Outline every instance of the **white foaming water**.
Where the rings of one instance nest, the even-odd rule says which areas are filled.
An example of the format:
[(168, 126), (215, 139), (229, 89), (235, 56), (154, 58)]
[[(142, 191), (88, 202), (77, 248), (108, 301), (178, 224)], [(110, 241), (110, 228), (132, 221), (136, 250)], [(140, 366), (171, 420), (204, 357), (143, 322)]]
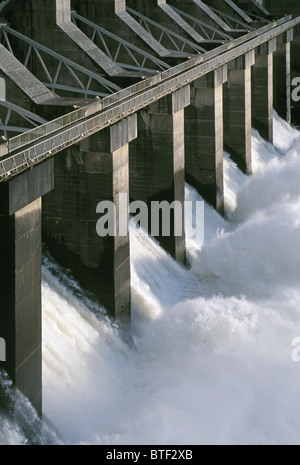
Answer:
[[(43, 274), (43, 355), (44, 413), (59, 433), (63, 443), (92, 444), (299, 444), (300, 410), (298, 399), (300, 365), (291, 360), (291, 340), (300, 334), (300, 190), (298, 181), (300, 172), (300, 134), (274, 115), (275, 139), (274, 146), (266, 143), (253, 130), (254, 175), (248, 179), (225, 154), (226, 222), (209, 206), (205, 205), (205, 240), (203, 246), (197, 248), (194, 242), (188, 243), (189, 270), (176, 263), (151, 239), (142, 231), (131, 228), (133, 316), (132, 329), (133, 344), (126, 343), (118, 327), (98, 309), (70, 279), (63, 276), (59, 268), (46, 259)], [(26, 443), (27, 437), (17, 425), (4, 418), (0, 427), (0, 443)], [(195, 190), (186, 186), (186, 200), (201, 200)], [(59, 440), (49, 433), (37, 439), (41, 442), (54, 442)]]

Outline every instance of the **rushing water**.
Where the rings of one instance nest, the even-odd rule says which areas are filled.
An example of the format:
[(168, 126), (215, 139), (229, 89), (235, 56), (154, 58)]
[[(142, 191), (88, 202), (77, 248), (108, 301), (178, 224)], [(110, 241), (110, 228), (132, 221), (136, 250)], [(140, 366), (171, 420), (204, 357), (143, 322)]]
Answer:
[[(205, 205), (205, 240), (202, 246), (189, 239), (188, 245), (189, 269), (184, 269), (172, 259), (147, 235), (131, 226), (132, 285), (133, 305), (132, 339), (130, 344), (116, 324), (107, 317), (105, 311), (93, 304), (79, 287), (50, 258), (44, 257), (43, 276), (43, 387), (44, 413), (48, 422), (42, 426), (28, 402), (20, 396), (18, 422), (1, 415), (0, 444), (52, 443), (101, 444), (299, 444), (300, 414), (299, 390), (300, 382), (300, 364), (291, 361), (292, 340), (300, 334), (300, 133), (275, 116), (275, 145), (264, 142), (253, 130), (253, 154), (254, 176), (246, 178), (225, 154), (226, 219), (221, 218), (211, 207)], [(200, 200), (199, 194), (186, 185), (186, 199)], [(10, 392), (9, 382), (3, 378), (0, 383)]]

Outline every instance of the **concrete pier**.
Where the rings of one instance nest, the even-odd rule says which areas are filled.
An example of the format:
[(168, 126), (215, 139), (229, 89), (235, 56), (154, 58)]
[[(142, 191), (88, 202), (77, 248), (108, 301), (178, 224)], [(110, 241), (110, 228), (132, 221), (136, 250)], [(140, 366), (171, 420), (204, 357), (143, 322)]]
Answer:
[(223, 85), (227, 78), (227, 66), (223, 66), (212, 72), (194, 81), (191, 87), (191, 104), (186, 110), (186, 123), (185, 127), (186, 147), (186, 178), (198, 191), (202, 196), (222, 214), (224, 210), (223, 162)]
[(251, 151), (251, 130), (252, 126), (251, 115), (251, 68), (255, 61), (255, 56), (254, 51), (251, 51), (228, 64), (228, 79), (224, 86), (224, 140), (225, 148), (242, 171), (246, 174), (252, 174)]
[(41, 210), (42, 206), (41, 197), (53, 188), (53, 160), (49, 160), (9, 182), (0, 185), (0, 196), (1, 200), (0, 215), (0, 222), (2, 245), (0, 281), (1, 304), (0, 308), (1, 336), (6, 342), (6, 361), (1, 364), (19, 390), (26, 395), (40, 414), (42, 407), (42, 364), (41, 343), (42, 339), (41, 326)]
[[(152, 201), (160, 202), (165, 201), (171, 202), (178, 201), (182, 204), (182, 225), (184, 225), (184, 189), (185, 175), (184, 146), (184, 108), (190, 104), (190, 89), (188, 85), (171, 94), (157, 101), (138, 114), (138, 139), (133, 142), (130, 151), (130, 195), (132, 200), (140, 200), (146, 202), (150, 213)], [(181, 235), (175, 235), (174, 226), (174, 218), (172, 218), (170, 237), (165, 237), (160, 229), (157, 238), (165, 249), (178, 261), (185, 263), (185, 240), (184, 227)], [(149, 222), (149, 229), (151, 232), (151, 216)]]
[[(56, 159), (55, 168), (56, 181), (55, 190), (45, 198), (43, 221), (43, 234), (50, 251), (60, 262), (71, 268), (76, 278), (114, 315), (120, 320), (126, 320), (130, 314), (130, 281), (129, 236), (127, 231), (125, 236), (119, 236), (119, 194), (125, 194), (129, 197), (129, 182), (128, 145), (137, 135), (136, 115), (133, 115), (82, 141), (79, 146), (75, 146), (65, 152)], [(96, 211), (97, 205), (103, 201), (109, 201), (114, 202), (116, 210), (115, 225), (116, 236), (101, 237), (97, 234), (96, 225), (102, 215)]]
[(258, 47), (256, 50), (255, 64), (252, 68), (252, 123), (253, 125), (267, 141), (273, 142), (273, 54), (276, 50), (276, 39), (272, 39)]
[(274, 108), (280, 116), (289, 123), (291, 123), (291, 42), (293, 39), (293, 31), (291, 28), (287, 33), (283, 34), (277, 38), (277, 49), (274, 55)]
[[(0, 140), (0, 223), (2, 242), (2, 255), (0, 273), (0, 343), (5, 345), (5, 360), (0, 362), (15, 384), (41, 413), (41, 229), (44, 243), (59, 264), (65, 266), (86, 291), (123, 324), (130, 322), (130, 254), (128, 226), (128, 201), (146, 202), (147, 229), (178, 262), (186, 263), (184, 220), (185, 178), (202, 196), (222, 214), (224, 210), (223, 151), (227, 150), (244, 173), (251, 174), (251, 127), (255, 126), (266, 140), (273, 140), (273, 103), (280, 116), (290, 121), (291, 78), (298, 77), (300, 41), (298, 31), (300, 18), (282, 17), (292, 2), (294, 12), (300, 11), (294, 0), (278, 1), (216, 0), (73, 0), (11, 0), (1, 19), (0, 70), (1, 129), (6, 136)], [(278, 10), (281, 16), (276, 21), (261, 6)], [(18, 110), (22, 109), (12, 121), (8, 111)], [(7, 124), (18, 136), (11, 140)], [(26, 123), (31, 123), (35, 130), (26, 132)], [(154, 219), (153, 208), (159, 215)], [(78, 11), (71, 14), (71, 7)]]

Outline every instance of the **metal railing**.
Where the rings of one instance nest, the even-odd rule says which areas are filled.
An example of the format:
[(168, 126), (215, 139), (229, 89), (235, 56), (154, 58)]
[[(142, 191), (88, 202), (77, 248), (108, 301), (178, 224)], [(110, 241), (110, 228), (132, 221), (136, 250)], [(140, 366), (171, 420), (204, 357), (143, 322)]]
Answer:
[(98, 111), (102, 110), (102, 104), (100, 100), (99, 100), (94, 103), (84, 107), (82, 107), (51, 121), (30, 130), (22, 134), (13, 137), (8, 140), (8, 148), (9, 152), (15, 151), (15, 150), (30, 144), (38, 139), (50, 135), (54, 132), (64, 128), (72, 124), (77, 122), (91, 114)]
[[(96, 103), (96, 111), (101, 111), (100, 105), (104, 109), (136, 94), (145, 90), (156, 83), (161, 82), (198, 65), (230, 49), (240, 45), (283, 24), (290, 20), (292, 16), (278, 20), (278, 21), (263, 27), (214, 50), (203, 55), (192, 59), (186, 62), (180, 64), (155, 76), (142, 81), (109, 96)], [(23, 146), (40, 138), (48, 135), (60, 128), (63, 128), (70, 124), (80, 120), (86, 116), (87, 108), (91, 108), (90, 113), (95, 104), (91, 104), (87, 107), (81, 108), (32, 130), (27, 133), (14, 137), (9, 140), (9, 151), (15, 150)]]
[[(0, 127), (0, 131), (3, 131), (4, 137), (7, 138), (9, 132), (25, 132), (30, 131), (32, 127), (39, 127), (47, 121), (38, 115), (27, 110), (13, 103), (6, 100), (1, 100), (0, 103), (1, 112)], [(15, 121), (21, 121), (27, 126), (25, 127), (16, 126)]]
[[(20, 172), (48, 157), (81, 140), (113, 124), (147, 106), (153, 102), (189, 84), (198, 78), (228, 63), (238, 57), (256, 48), (260, 45), (291, 29), (300, 23), (300, 17), (291, 20), (276, 22), (257, 31), (247, 35), (248, 39), (237, 39), (240, 43), (234, 47), (219, 53), (212, 55), (202, 63), (196, 65), (194, 59), (190, 60), (189, 67), (184, 70), (172, 69), (163, 73), (156, 83), (149, 83), (150, 87), (137, 91), (127, 98), (121, 93), (120, 97), (125, 99), (100, 111), (101, 107), (100, 101), (98, 108), (91, 109), (85, 107), (87, 112), (86, 117), (80, 114), (82, 120), (77, 120), (68, 128), (66, 123), (57, 133), (53, 133), (56, 129), (52, 124), (52, 133), (49, 138), (40, 141), (36, 140), (36, 144), (18, 153), (0, 161), (0, 182), (11, 178)], [(26, 133), (18, 137), (26, 137)], [(76, 114), (70, 118), (76, 119)], [(44, 126), (51, 125), (52, 121)]]

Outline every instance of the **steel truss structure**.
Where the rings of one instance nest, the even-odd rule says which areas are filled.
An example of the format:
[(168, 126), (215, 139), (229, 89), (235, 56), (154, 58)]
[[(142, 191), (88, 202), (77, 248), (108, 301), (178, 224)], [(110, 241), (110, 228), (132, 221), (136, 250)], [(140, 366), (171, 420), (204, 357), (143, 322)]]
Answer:
[(240, 8), (234, 1), (230, 0), (224, 0), (227, 5), (232, 9), (247, 23), (251, 23), (252, 21), (252, 19), (247, 15), (245, 11)]
[(9, 4), (11, 0), (4, 0), (0, 2), (0, 13), (7, 4), (8, 6), (8, 2)]
[[(178, 37), (182, 43), (180, 49), (178, 46), (178, 41), (176, 47), (175, 45), (177, 51), (186, 51), (186, 43), (191, 43), (191, 41), (185, 40), (180, 36), (166, 28), (151, 20), (142, 14), (128, 7), (125, 9), (134, 17), (135, 17), (140, 24), (163, 45), (167, 47), (166, 43), (166, 39), (170, 40), (175, 46), (174, 39), (178, 40)], [(230, 40), (232, 39), (228, 34), (224, 33), (218, 29), (200, 20), (189, 15), (174, 7), (171, 8), (181, 15), (184, 16), (190, 20), (193, 20), (192, 24), (192, 28), (200, 34), (203, 38), (203, 42), (208, 41), (218, 40), (219, 41)], [(203, 48), (201, 52), (205, 51)]]
[[(202, 63), (196, 63), (203, 57), (197, 57), (170, 70), (165, 71), (159, 83), (149, 83), (149, 86), (132, 94), (126, 98), (120, 96), (119, 103), (111, 104), (106, 108), (101, 110), (102, 103), (84, 117), (84, 112), (89, 108), (76, 110), (74, 117), (68, 119), (72, 114), (66, 115), (60, 119), (61, 123), (56, 122), (53, 128), (53, 121), (45, 124), (43, 130), (37, 128), (33, 134), (26, 133), (8, 141), (6, 154), (0, 162), (0, 182), (7, 181), (23, 171), (37, 164), (67, 147), (113, 124), (147, 106), (151, 103), (173, 92), (179, 88), (190, 83), (213, 70), (225, 65), (237, 58), (297, 26), (300, 21), (300, 17), (293, 19), (289, 16), (261, 28), (233, 41), (233, 47), (229, 49), (225, 46), (208, 53), (210, 57)], [(24, 148), (17, 153), (17, 147)], [(185, 65), (182, 70), (177, 69)], [(57, 126), (61, 129), (56, 130)]]
[[(26, 51), (23, 65), (35, 74), (38, 74), (38, 77), (45, 86), (53, 91), (60, 91), (69, 92), (82, 95), (86, 98), (104, 97), (120, 90), (119, 86), (111, 82), (99, 74), (89, 70), (29, 38), (12, 29), (5, 24), (0, 24), (1, 42), (17, 59), (15, 51), (16, 38), (22, 43), (22, 48)], [(50, 56), (52, 68), (46, 63)], [(33, 61), (35, 62), (34, 71), (30, 69)], [(55, 67), (53, 71), (53, 63), (55, 63)], [(10, 41), (11, 36), (15, 39)]]
[(251, 3), (259, 10), (265, 15), (268, 17), (272, 17), (271, 16), (270, 12), (265, 9), (257, 0), (250, 0)]
[(234, 17), (233, 16), (226, 13), (213, 7), (209, 7), (217, 16), (221, 18), (223, 22), (229, 26), (232, 31), (237, 32), (244, 33), (254, 30), (252, 29), (255, 29), (245, 22)]
[[(172, 8), (181, 16), (189, 21), (193, 28), (204, 36), (208, 40), (216, 40), (227, 41), (232, 40), (232, 37), (227, 33), (213, 26), (206, 23), (206, 22), (192, 16), (180, 10), (175, 7)], [(231, 28), (227, 25), (226, 31), (232, 32)]]
[(194, 42), (183, 37), (169, 29), (150, 19), (144, 15), (128, 7), (127, 6), (126, 10), (147, 32), (165, 48), (172, 52), (178, 52), (190, 54), (197, 54), (206, 52), (205, 48), (202, 47)]
[[(39, 116), (23, 108), (8, 101), (0, 101), (0, 131), (3, 132), (3, 136), (7, 138), (9, 133), (23, 133), (34, 128), (46, 123), (47, 121)], [(19, 123), (19, 121), (22, 122), (22, 126), (16, 125), (15, 121)]]
[(271, 19), (271, 14), (256, 0), (249, 0), (249, 3), (246, 9), (244, 6), (245, 11), (250, 18), (254, 21), (265, 23), (269, 23)]
[[(102, 50), (104, 51), (109, 58), (115, 62), (125, 70), (135, 71), (153, 74), (157, 71), (163, 71), (171, 67), (168, 64), (161, 60), (137, 47), (100, 26), (81, 16), (72, 10), (71, 15), (72, 20), (76, 26), (83, 25), (88, 26), (90, 34), (89, 38), (93, 42)], [(126, 56), (127, 62), (119, 62), (122, 60), (122, 56)]]

